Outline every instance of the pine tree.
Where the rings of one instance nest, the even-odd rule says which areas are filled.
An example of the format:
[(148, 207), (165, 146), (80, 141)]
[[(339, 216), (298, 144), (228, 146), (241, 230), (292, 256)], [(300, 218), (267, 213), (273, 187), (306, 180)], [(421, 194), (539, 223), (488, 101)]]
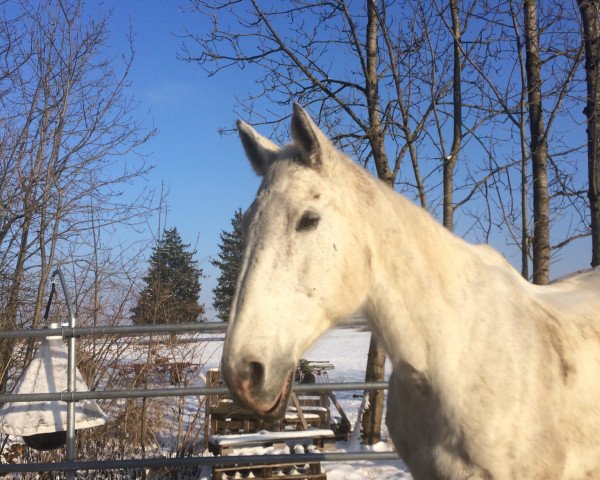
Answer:
[(190, 244), (184, 244), (176, 228), (166, 229), (154, 248), (150, 260), (150, 266), (147, 274), (143, 279), (146, 285), (141, 292), (137, 305), (132, 311), (132, 319), (135, 324), (183, 323), (203, 320), (204, 312), (204, 307), (199, 304), (201, 270), (193, 258), (194, 252), (188, 251)]
[(218, 278), (218, 285), (213, 291), (214, 296), (213, 305), (217, 313), (217, 317), (223, 321), (228, 321), (230, 309), (234, 294), (237, 280), (241, 266), (244, 250), (244, 241), (242, 227), (242, 212), (239, 208), (235, 213), (231, 222), (233, 229), (231, 232), (223, 231), (220, 236), (221, 240), (219, 258), (211, 261), (212, 265), (218, 267), (221, 272)]

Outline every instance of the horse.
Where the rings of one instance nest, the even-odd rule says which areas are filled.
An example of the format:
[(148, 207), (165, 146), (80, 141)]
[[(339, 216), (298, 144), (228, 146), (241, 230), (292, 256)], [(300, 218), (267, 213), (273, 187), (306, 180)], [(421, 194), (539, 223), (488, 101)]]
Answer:
[(488, 246), (469, 244), (440, 225), (430, 214), (393, 190), (336, 149), (303, 108), (294, 103), (291, 121), (291, 142), (281, 148), (242, 121), (236, 122), (241, 142), (252, 167), (262, 179), (256, 198), (242, 219), (246, 245), (230, 315), (222, 357), (223, 377), (235, 399), (264, 419), (281, 416), (285, 411), (299, 357), (321, 334), (356, 311), (362, 312), (392, 363), (386, 420), (393, 444), (416, 480), (593, 479), (600, 479), (600, 268), (585, 271), (545, 286), (531, 285), (497, 252)]

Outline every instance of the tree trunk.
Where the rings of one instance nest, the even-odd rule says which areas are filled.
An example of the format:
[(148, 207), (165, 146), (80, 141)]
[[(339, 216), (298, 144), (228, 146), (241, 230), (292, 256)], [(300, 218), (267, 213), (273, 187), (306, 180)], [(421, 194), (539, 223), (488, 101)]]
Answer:
[(523, 57), (523, 41), (520, 33), (519, 20), (517, 17), (517, 12), (513, 10), (513, 4), (511, 3), (510, 10), (515, 36), (516, 46), (520, 76), (519, 109), (518, 121), (520, 154), (521, 158), (520, 165), (521, 182), (520, 189), (520, 196), (521, 212), (520, 216), (521, 224), (520, 252), (521, 254), (521, 274), (525, 280), (529, 280), (529, 252), (530, 244), (529, 221), (529, 210), (528, 206), (529, 192), (529, 182), (528, 178), (529, 166), (529, 154), (527, 146), (527, 121), (526, 117), (528, 92), (527, 87), (527, 72), (524, 58)]
[(377, 8), (375, 0), (368, 0), (368, 5), (367, 9), (368, 15), (366, 47), (367, 68), (365, 82), (365, 88), (369, 120), (369, 127), (368, 136), (378, 177), (393, 188), (394, 184), (394, 176), (390, 169), (384, 143), (385, 133), (383, 130), (380, 111), (379, 82), (379, 78), (377, 70), (378, 64), (378, 17)]
[[(381, 438), (381, 428), (383, 415), (384, 401), (384, 390), (372, 390), (364, 393), (368, 396), (368, 402), (362, 418), (362, 435), (363, 443), (367, 445), (372, 445), (379, 442)], [(385, 364), (386, 354), (373, 335), (371, 335), (365, 381), (383, 381), (385, 373)]]
[(538, 284), (546, 284), (549, 280), (550, 248), (549, 237), (549, 206), (547, 168), (547, 146), (544, 127), (541, 87), (541, 65), (539, 47), (539, 32), (538, 28), (536, 4), (535, 0), (524, 0), (524, 15), (525, 23), (524, 28), (526, 52), (526, 69), (528, 92), (529, 121), (531, 150), (534, 214), (533, 257), (533, 283)]
[(600, 150), (600, 122), (597, 115), (600, 111), (600, 96), (599, 81), (600, 69), (597, 65), (600, 61), (600, 37), (599, 6), (598, 0), (578, 0), (578, 5), (581, 13), (583, 30), (583, 39), (585, 50), (585, 64), (587, 91), (587, 101), (584, 110), (587, 121), (588, 161), (588, 171), (589, 179), (588, 196), (590, 204), (592, 243), (592, 256), (591, 263), (592, 267), (600, 265), (600, 162), (598, 158)]
[[(13, 273), (7, 297), (7, 304), (4, 312), (4, 317), (1, 322), (1, 326), (3, 330), (17, 330), (17, 323), (21, 288), (25, 267), (25, 260), (28, 252), (27, 248), (30, 228), (32, 219), (30, 213), (26, 211), (21, 233), (20, 245), (14, 272)], [(9, 378), (9, 374), (14, 355), (15, 339), (4, 339), (0, 341), (0, 393), (7, 393), (7, 389)]]
[(450, 155), (443, 159), (443, 223), (446, 228), (451, 231), (453, 230), (454, 209), (453, 192), (453, 176), (461, 144), (462, 136), (462, 119), (461, 62), (461, 33), (459, 17), (458, 0), (451, 0), (450, 5), (452, 21), (453, 45), (453, 140)]
[[(529, 254), (530, 238), (529, 233), (528, 198), (528, 157), (526, 145), (526, 129), (524, 115), (525, 110), (524, 105), (522, 105), (519, 128), (520, 132), (521, 164), (521, 183), (520, 187), (521, 205), (521, 243), (520, 247), (521, 253), (521, 275), (527, 280), (529, 280)], [(524, 104), (524, 95), (522, 102)]]
[[(394, 176), (390, 170), (384, 144), (384, 136), (379, 109), (378, 77), (377, 73), (378, 51), (378, 15), (375, 0), (368, 0), (367, 5), (368, 20), (366, 45), (367, 61), (366, 88), (370, 130), (369, 138), (378, 177), (393, 188), (394, 184)], [(383, 409), (385, 393), (383, 390), (373, 390), (365, 393), (369, 398), (369, 403), (364, 413), (362, 422), (363, 442), (368, 445), (380, 442), (381, 425), (383, 417)], [(383, 381), (385, 373), (385, 353), (372, 334), (371, 336), (365, 378), (365, 382)]]

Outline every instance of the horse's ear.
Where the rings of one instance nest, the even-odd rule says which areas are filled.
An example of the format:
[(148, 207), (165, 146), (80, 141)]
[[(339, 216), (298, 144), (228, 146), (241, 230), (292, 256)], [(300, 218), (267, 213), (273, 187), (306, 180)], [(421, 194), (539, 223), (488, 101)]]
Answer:
[(275, 159), (280, 149), (278, 146), (265, 137), (259, 134), (248, 124), (238, 119), (237, 127), (241, 141), (247, 156), (255, 172), (260, 176), (264, 176), (269, 166)]
[(330, 142), (314, 122), (308, 114), (298, 103), (294, 102), (293, 107), (293, 113), (291, 123), (291, 131), (292, 137), (298, 146), (300, 146), (306, 155), (305, 159), (309, 166), (314, 167), (320, 167), (322, 164), (322, 155), (323, 147)]

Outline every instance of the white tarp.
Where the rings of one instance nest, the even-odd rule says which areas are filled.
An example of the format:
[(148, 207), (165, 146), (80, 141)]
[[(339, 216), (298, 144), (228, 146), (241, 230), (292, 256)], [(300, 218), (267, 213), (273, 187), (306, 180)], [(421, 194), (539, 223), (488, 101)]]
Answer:
[[(67, 369), (68, 363), (67, 346), (61, 337), (49, 337), (43, 340), (31, 363), (20, 379), (15, 389), (14, 394), (35, 393), (67, 392)], [(6, 403), (0, 409), (0, 432), (10, 435), (26, 436), (67, 430), (67, 403), (62, 401), (44, 401), (23, 403)], [(94, 400), (83, 400), (76, 403), (75, 414), (76, 423), (75, 428), (80, 429), (102, 425), (106, 422), (107, 417)], [(81, 374), (77, 369), (76, 376), (76, 391), (89, 391)]]

